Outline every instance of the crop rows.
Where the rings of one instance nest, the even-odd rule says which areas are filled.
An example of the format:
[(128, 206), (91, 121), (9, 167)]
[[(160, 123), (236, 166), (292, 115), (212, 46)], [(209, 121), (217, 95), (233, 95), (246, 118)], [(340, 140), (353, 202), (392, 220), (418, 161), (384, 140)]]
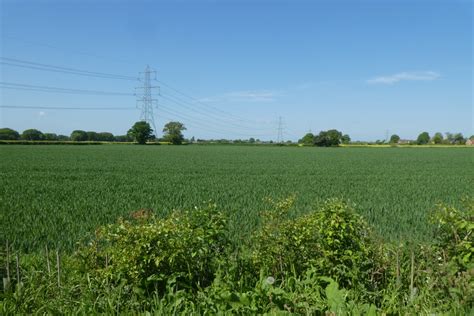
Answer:
[(101, 225), (114, 222), (120, 217), (140, 209), (150, 209), (159, 214), (164, 214), (173, 209), (189, 209), (211, 199), (223, 210), (231, 214), (231, 230), (236, 242), (245, 238), (248, 232), (258, 224), (259, 212), (269, 207), (267, 198), (280, 199), (293, 195), (297, 197), (292, 213), (308, 212), (328, 197), (339, 197), (354, 202), (357, 209), (384, 238), (393, 240), (406, 239), (430, 240), (433, 231), (428, 220), (430, 212), (438, 201), (456, 205), (463, 196), (472, 195), (472, 181), (474, 174), (472, 150), (468, 148), (311, 148), (216, 146), (125, 146), (115, 145), (93, 146), (18, 146), (0, 147), (0, 242), (8, 240), (27, 250), (34, 250), (46, 244), (71, 249), (77, 241)]

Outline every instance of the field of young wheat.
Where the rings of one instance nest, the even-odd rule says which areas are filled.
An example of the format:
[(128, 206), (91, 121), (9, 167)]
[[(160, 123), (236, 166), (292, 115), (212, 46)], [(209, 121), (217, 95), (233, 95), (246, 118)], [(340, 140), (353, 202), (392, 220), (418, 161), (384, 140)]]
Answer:
[(0, 242), (8, 241), (17, 248), (33, 251), (47, 244), (64, 249), (72, 249), (77, 241), (101, 225), (115, 222), (121, 216), (126, 216), (135, 211), (145, 209), (164, 215), (175, 209), (190, 209), (210, 200), (229, 215), (231, 232), (236, 242), (245, 238), (246, 234), (259, 223), (259, 213), (269, 207), (269, 199), (280, 199), (294, 195), (295, 201), (290, 214), (299, 215), (315, 208), (325, 199), (335, 197), (354, 203), (356, 211), (365, 217), (380, 235), (388, 240), (409, 239), (430, 240), (433, 231), (427, 218), (437, 202), (456, 204), (461, 198), (472, 194), (472, 180), (474, 176), (472, 165), (473, 151), (469, 148), (324, 148), (218, 146), (130, 146), (118, 145), (88, 146), (18, 146), (0, 147)]

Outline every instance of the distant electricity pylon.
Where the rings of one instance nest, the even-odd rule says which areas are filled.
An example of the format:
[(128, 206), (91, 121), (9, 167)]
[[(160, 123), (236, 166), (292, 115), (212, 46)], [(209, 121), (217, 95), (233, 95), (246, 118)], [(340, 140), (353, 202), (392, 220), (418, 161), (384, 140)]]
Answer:
[[(143, 83), (143, 86), (135, 88), (141, 90), (141, 93), (136, 93), (137, 99), (137, 108), (141, 109), (140, 120), (144, 121), (150, 124), (154, 130), (156, 136), (157, 131), (155, 123), (154, 116), (153, 108), (157, 106), (157, 99), (154, 99), (152, 89), (159, 88), (159, 86), (151, 86), (151, 80), (156, 80), (156, 71), (151, 69), (149, 65), (147, 65), (144, 72), (140, 72), (139, 81)], [(153, 78), (151, 77), (153, 73)]]
[(282, 143), (283, 141), (283, 123), (281, 115), (279, 118), (278, 125), (278, 126), (277, 143)]

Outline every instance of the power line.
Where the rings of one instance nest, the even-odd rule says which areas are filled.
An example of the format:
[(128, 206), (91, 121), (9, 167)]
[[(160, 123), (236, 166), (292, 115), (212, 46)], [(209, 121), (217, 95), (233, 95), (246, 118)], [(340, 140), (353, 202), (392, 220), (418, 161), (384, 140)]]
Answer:
[(162, 81), (158, 80), (157, 80), (159, 83), (177, 93), (192, 100), (193, 100), (193, 105), (200, 105), (205, 107), (210, 110), (213, 110), (214, 112), (218, 112), (231, 118), (238, 121), (244, 122), (245, 121), (250, 122), (253, 124), (258, 123), (260, 122), (253, 121), (246, 118), (241, 117), (226, 111), (225, 111), (203, 102), (194, 97), (187, 94), (181, 91)]
[(28, 90), (42, 92), (66, 93), (81, 94), (104, 95), (130, 96), (135, 95), (130, 93), (114, 92), (95, 90), (89, 90), (66, 88), (46, 86), (41, 86), (25, 84), (6, 82), (0, 82), (0, 88), (12, 89), (23, 90)]
[[(200, 129), (204, 129), (204, 130), (219, 134), (236, 134), (241, 136), (258, 137), (267, 136), (271, 136), (268, 134), (252, 134), (242, 133), (237, 131), (231, 130), (227, 130), (219, 128), (215, 128), (211, 126), (202, 123), (202, 122), (195, 120), (184, 114), (180, 114), (173, 111), (162, 105), (159, 110), (174, 116), (185, 120), (186, 125), (190, 125)], [(81, 110), (86, 111), (90, 110), (95, 111), (111, 111), (122, 110), (131, 111), (136, 110), (136, 108), (128, 107), (77, 107), (55, 106), (27, 106), (9, 105), (1, 104), (0, 108), (9, 109), (25, 110), (32, 109), (57, 110)], [(160, 114), (160, 116), (168, 119), (173, 121), (173, 117), (166, 117)]]
[(233, 131), (224, 131), (210, 127), (201, 123), (191, 119), (181, 114), (177, 114), (176, 112), (171, 111), (168, 109), (162, 106), (160, 106), (159, 111), (162, 111), (170, 115), (176, 117), (174, 118), (170, 118), (170, 120), (174, 120), (177, 117), (184, 120), (185, 125), (189, 125), (197, 127), (197, 128), (216, 133), (231, 133), (235, 134), (235, 132)]
[[(205, 130), (209, 132), (215, 133), (219, 135), (217, 138), (222, 138), (222, 135), (242, 135), (234, 132), (229, 132), (218, 130), (206, 128), (192, 122), (186, 122), (185, 125), (190, 126), (196, 128), (200, 130)], [(162, 114), (160, 114), (160, 117), (170, 121), (175, 120), (175, 118), (171, 116), (166, 116)], [(160, 105), (160, 111), (163, 111), (163, 109)], [(251, 135), (254, 136), (258, 136), (256, 135)], [(172, 115), (174, 114), (169, 114)]]
[(164, 94), (163, 93), (159, 96), (176, 104), (186, 108), (191, 111), (197, 113), (213, 120), (217, 123), (220, 124), (230, 125), (239, 128), (243, 129), (260, 130), (268, 130), (268, 128), (264, 128), (252, 126), (246, 126), (231, 120), (217, 116), (214, 114), (196, 107), (195, 104), (189, 102), (172, 95)]
[(104, 59), (108, 61), (112, 61), (125, 64), (130, 64), (134, 62), (135, 61), (128, 60), (111, 58), (110, 56), (104, 56), (95, 54), (88, 52), (73, 50), (69, 48), (65, 49), (61, 47), (38, 41), (25, 40), (8, 34), (4, 34), (3, 37), (12, 39), (17, 41), (22, 42), (28, 45), (33, 45), (46, 47), (66, 52), (72, 53), (78, 55), (96, 57), (94, 58)]
[[(185, 117), (188, 119), (194, 120), (198, 120), (198, 121), (207, 125), (216, 126), (226, 129), (231, 129), (234, 128), (230, 125), (224, 122), (216, 121), (209, 121), (208, 119), (199, 117), (194, 117), (190, 114), (187, 113), (185, 114), (174, 112), (175, 113)], [(172, 107), (168, 105), (164, 105), (162, 102), (159, 107), (169, 111), (173, 111), (176, 110)], [(237, 128), (241, 129), (240, 127)], [(261, 132), (262, 131), (258, 132), (261, 133)], [(242, 135), (244, 135), (243, 132)], [(251, 134), (246, 134), (249, 135)]]
[(60, 72), (80, 75), (97, 77), (104, 78), (116, 79), (133, 80), (137, 80), (137, 77), (123, 75), (100, 72), (91, 71), (80, 69), (60, 66), (29, 61), (12, 58), (4, 57), (0, 57), (3, 61), (0, 63), (6, 65), (20, 67), (35, 69), (40, 70)]
[(203, 121), (185, 114), (179, 113), (176, 112), (166, 106), (167, 105), (160, 104), (159, 110), (175, 116), (184, 120), (189, 121), (195, 125), (202, 127), (208, 130), (212, 130), (214, 132), (221, 132), (237, 134), (243, 136), (248, 136), (252, 137), (261, 136), (268, 136), (271, 134), (253, 134), (238, 132), (234, 130), (230, 130), (225, 128), (219, 127), (219, 126), (216, 128), (214, 123), (203, 122)]
[(136, 108), (116, 107), (73, 107), (51, 106), (24, 106), (4, 105), (0, 105), (0, 108), (17, 109), (41, 109), (62, 110), (115, 110), (136, 110)]
[(45, 71), (60, 73), (77, 75), (89, 77), (94, 77), (99, 78), (110, 79), (133, 80), (138, 80), (135, 78), (131, 78), (115, 76), (103, 74), (96, 74), (78, 71), (71, 71), (58, 69), (51, 67), (52, 68), (45, 67), (28, 65), (11, 63), (7, 62), (0, 62), (1, 65), (4, 65), (24, 68), (29, 69)]

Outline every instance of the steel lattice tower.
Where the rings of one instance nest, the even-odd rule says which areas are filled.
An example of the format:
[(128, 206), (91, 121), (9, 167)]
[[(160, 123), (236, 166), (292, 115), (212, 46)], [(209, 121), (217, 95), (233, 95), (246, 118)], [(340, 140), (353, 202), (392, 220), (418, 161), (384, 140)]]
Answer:
[(281, 115), (279, 118), (278, 125), (278, 126), (277, 143), (282, 143), (283, 141), (283, 123)]
[(135, 88), (141, 90), (140, 93), (136, 93), (137, 99), (137, 108), (141, 109), (140, 120), (144, 121), (150, 124), (154, 131), (156, 136), (157, 131), (154, 118), (154, 114), (153, 110), (157, 105), (157, 99), (153, 99), (153, 90), (151, 89), (160, 88), (157, 86), (152, 86), (151, 83), (152, 80), (156, 80), (156, 71), (151, 69), (149, 65), (147, 65), (144, 72), (140, 72), (139, 81), (143, 83), (143, 86)]

